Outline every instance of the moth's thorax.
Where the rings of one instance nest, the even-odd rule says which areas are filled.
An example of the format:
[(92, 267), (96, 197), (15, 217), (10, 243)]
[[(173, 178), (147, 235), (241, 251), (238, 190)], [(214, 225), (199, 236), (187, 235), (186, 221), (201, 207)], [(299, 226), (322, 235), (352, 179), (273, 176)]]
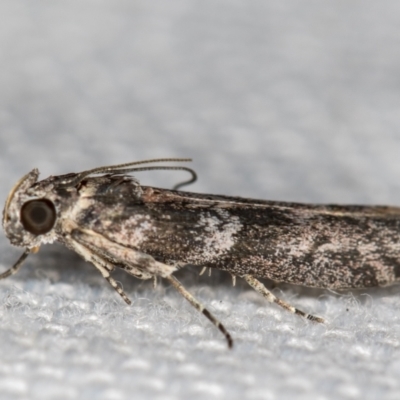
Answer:
[[(60, 177), (50, 177), (42, 181), (38, 181), (39, 171), (35, 169), (19, 180), (11, 191), (7, 199), (3, 212), (3, 227), (8, 238), (13, 245), (29, 248), (33, 248), (48, 243), (52, 243), (57, 239), (56, 228), (60, 221), (60, 216), (67, 214), (73, 203), (74, 193), (77, 189), (71, 188), (60, 190), (59, 185)], [(56, 215), (54, 225), (52, 229), (44, 234), (36, 235), (26, 230), (21, 221), (21, 210), (24, 205), (33, 200), (41, 200), (46, 199), (50, 204), (54, 205)]]

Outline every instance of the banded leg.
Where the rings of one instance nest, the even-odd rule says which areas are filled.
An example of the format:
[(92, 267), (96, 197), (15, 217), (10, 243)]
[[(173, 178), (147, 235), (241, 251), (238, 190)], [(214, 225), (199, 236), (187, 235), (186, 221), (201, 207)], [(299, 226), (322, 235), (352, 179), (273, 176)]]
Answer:
[(128, 305), (131, 305), (132, 303), (119, 284), (111, 277), (110, 272), (108, 268), (102, 265), (103, 260), (100, 262), (94, 259), (98, 257), (93, 257), (91, 260), (92, 264), (99, 270), (102, 275), (110, 284), (122, 298)]
[(76, 252), (82, 256), (86, 261), (90, 262), (99, 270), (102, 275), (110, 284), (117, 292), (128, 305), (132, 305), (131, 301), (117, 282), (112, 278), (110, 273), (115, 269), (115, 266), (101, 257), (96, 254), (90, 249), (86, 246), (80, 243), (75, 240), (71, 240), (70, 245), (71, 243)]
[(218, 328), (225, 337), (227, 341), (229, 349), (233, 347), (233, 341), (231, 336), (219, 320), (214, 317), (206, 308), (187, 291), (184, 287), (174, 276), (171, 275), (166, 278), (185, 299), (196, 309), (212, 322), (212, 324)]
[(309, 320), (316, 322), (323, 323), (325, 322), (323, 318), (317, 317), (306, 313), (294, 307), (273, 295), (262, 283), (250, 275), (244, 275), (243, 277), (248, 284), (254, 289), (266, 298), (269, 302), (274, 303), (282, 307), (292, 313), (303, 317)]
[(23, 264), (23, 263), (28, 256), (31, 252), (31, 250), (30, 249), (26, 249), (24, 252), (13, 266), (9, 269), (1, 274), (0, 275), (0, 280), (3, 279), (4, 279), (14, 274), (20, 269)]

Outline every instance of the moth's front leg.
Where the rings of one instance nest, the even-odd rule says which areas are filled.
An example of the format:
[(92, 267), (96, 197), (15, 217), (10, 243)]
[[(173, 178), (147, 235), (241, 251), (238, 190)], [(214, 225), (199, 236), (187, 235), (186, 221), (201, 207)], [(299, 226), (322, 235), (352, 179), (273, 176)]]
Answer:
[(77, 241), (71, 240), (69, 243), (70, 246), (87, 261), (91, 263), (99, 270), (102, 275), (110, 284), (117, 292), (128, 305), (132, 305), (131, 301), (118, 283), (111, 277), (111, 273), (115, 268), (115, 266), (97, 254), (91, 249), (86, 247), (78, 242)]
[(158, 276), (166, 277), (172, 274), (177, 268), (157, 262), (153, 257), (111, 241), (107, 238), (91, 230), (82, 229), (76, 226), (74, 226), (65, 239), (67, 245), (83, 257), (86, 261), (90, 262), (99, 270), (102, 275), (121, 296), (127, 304), (131, 304), (131, 302), (116, 281), (111, 277), (111, 273), (117, 266), (134, 276), (140, 279), (149, 279)]
[(69, 230), (69, 234), (66, 240), (68, 245), (75, 249), (75, 242), (84, 248), (82, 251), (78, 251), (85, 259), (89, 261), (92, 254), (93, 254), (106, 261), (113, 266), (112, 270), (117, 266), (123, 269), (130, 274), (140, 279), (150, 279), (156, 276), (165, 277), (169, 276), (178, 269), (177, 267), (168, 265), (157, 261), (151, 256), (136, 249), (119, 244), (92, 230), (79, 227), (75, 223), (72, 229)]

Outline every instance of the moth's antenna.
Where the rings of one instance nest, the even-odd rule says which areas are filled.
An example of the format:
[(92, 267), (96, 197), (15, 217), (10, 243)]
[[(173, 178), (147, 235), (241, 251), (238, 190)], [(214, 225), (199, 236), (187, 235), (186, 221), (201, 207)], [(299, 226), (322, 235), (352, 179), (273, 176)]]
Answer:
[(64, 180), (60, 185), (63, 186), (76, 186), (85, 178), (90, 175), (96, 174), (113, 173), (118, 174), (116, 173), (124, 174), (133, 172), (137, 172), (149, 170), (184, 170), (189, 172), (193, 177), (189, 180), (181, 183), (175, 186), (174, 189), (191, 183), (197, 181), (197, 176), (194, 170), (186, 167), (160, 166), (144, 167), (135, 168), (137, 167), (129, 168), (136, 165), (160, 162), (188, 162), (193, 161), (189, 158), (160, 158), (126, 163), (109, 166), (98, 167), (90, 170), (84, 171), (76, 175), (71, 179)]
[(118, 170), (119, 175), (120, 174), (125, 174), (133, 172), (138, 172), (154, 170), (181, 170), (189, 172), (192, 176), (189, 180), (181, 182), (173, 187), (173, 190), (176, 190), (181, 187), (184, 186), (188, 185), (195, 182), (197, 180), (197, 176), (196, 172), (192, 169), (187, 167), (171, 166), (150, 166), (150, 167), (128, 168), (129, 169)]
[(186, 181), (184, 181), (175, 185), (173, 188), (173, 190), (177, 190), (182, 187), (185, 186), (189, 185), (197, 181), (197, 175), (195, 171), (189, 168), (186, 168), (187, 171), (191, 173), (192, 177), (192, 178)]

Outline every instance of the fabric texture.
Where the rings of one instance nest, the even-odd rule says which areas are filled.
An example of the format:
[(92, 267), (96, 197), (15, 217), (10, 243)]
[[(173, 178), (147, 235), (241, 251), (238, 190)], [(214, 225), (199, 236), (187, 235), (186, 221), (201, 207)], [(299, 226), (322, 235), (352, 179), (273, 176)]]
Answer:
[[(44, 177), (116, 163), (160, 157), (193, 157), (192, 167), (200, 174), (198, 182), (184, 190), (275, 200), (324, 203), (399, 204), (400, 184), (400, 77), (400, 2), (354, 1), (321, 2), (310, 0), (267, 1), (125, 0), (70, 0), (66, 2), (3, 0), (0, 4), (0, 166), (0, 199), (3, 203), (15, 181), (36, 166)], [(0, 399), (157, 399), (265, 399), (400, 399), (400, 330), (398, 286), (340, 293), (280, 285), (271, 289), (275, 295), (308, 312), (328, 319), (325, 325), (313, 324), (272, 305), (239, 279), (234, 288), (229, 274), (214, 272), (211, 277), (189, 267), (176, 274), (186, 287), (222, 321), (235, 339), (234, 350), (228, 350), (223, 336), (164, 281), (154, 289), (151, 282), (141, 282), (118, 271), (115, 276), (134, 303), (128, 307), (94, 268), (60, 245), (51, 245), (30, 256), (19, 274), (0, 282)], [(183, 172), (159, 172), (137, 174), (143, 184), (170, 188), (186, 176)], [(0, 236), (0, 273), (10, 267), (22, 251), (11, 247), (3, 232)]]

